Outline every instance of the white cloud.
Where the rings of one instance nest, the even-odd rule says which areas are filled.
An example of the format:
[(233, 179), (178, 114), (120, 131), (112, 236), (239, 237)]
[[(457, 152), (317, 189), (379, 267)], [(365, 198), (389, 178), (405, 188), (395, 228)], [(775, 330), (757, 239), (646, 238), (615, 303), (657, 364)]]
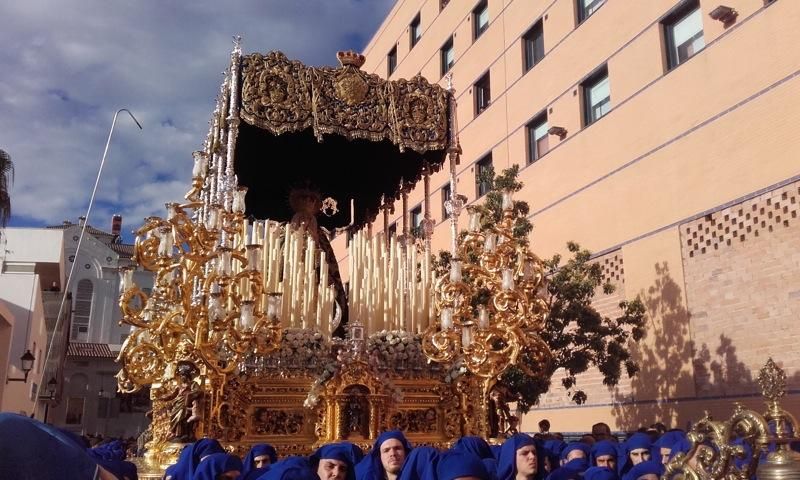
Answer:
[(0, 3), (3, 27), (0, 31), (0, 71), (4, 72), (0, 88), (0, 147), (10, 154), (17, 170), (12, 190), (12, 225), (56, 224), (83, 214), (87, 206), (114, 111), (127, 106), (145, 126), (141, 132), (126, 115), (119, 117), (90, 222), (106, 229), (113, 213), (124, 215), (127, 231), (138, 225), (145, 216), (163, 213), (163, 203), (181, 199), (189, 185), (192, 152), (203, 144), (223, 71), (228, 66), (232, 35), (243, 35), (245, 52), (278, 50), (309, 64), (334, 64), (336, 50), (363, 47), (395, 0), (256, 0), (221, 2), (214, 0), (109, 2), (105, 0), (26, 0)]

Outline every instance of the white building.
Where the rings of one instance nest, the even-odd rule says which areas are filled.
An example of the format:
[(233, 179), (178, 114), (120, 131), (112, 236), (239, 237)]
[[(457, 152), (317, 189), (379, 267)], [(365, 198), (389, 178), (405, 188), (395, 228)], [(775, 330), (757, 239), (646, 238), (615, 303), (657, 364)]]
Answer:
[[(119, 269), (132, 263), (133, 246), (121, 243), (121, 217), (113, 216), (111, 233), (89, 226), (77, 252), (83, 219), (77, 223), (65, 222), (61, 225), (47, 228), (63, 235), (64, 256), (68, 271), (75, 265), (67, 290), (71, 293), (73, 306), (69, 332), (69, 345), (66, 353), (64, 399), (51, 413), (52, 423), (80, 433), (117, 437), (135, 436), (146, 428), (148, 421), (144, 414), (149, 408), (149, 393), (144, 391), (134, 396), (117, 394), (115, 376), (120, 366), (114, 361), (131, 327), (118, 325), (121, 315), (118, 303), (119, 293)], [(147, 287), (152, 286), (152, 274), (138, 270), (135, 275), (136, 284)]]
[[(59, 400), (61, 385), (59, 354), (63, 354), (63, 344), (56, 341), (62, 348), (55, 348), (52, 362), (45, 363), (48, 351), (48, 323), (52, 327), (64, 294), (59, 291), (64, 280), (65, 262), (63, 250), (63, 239), (60, 232), (36, 228), (5, 228), (0, 239), (0, 381), (0, 411), (9, 411), (43, 418), (46, 401), (43, 397), (48, 395), (47, 388), (38, 388), (52, 379), (53, 403)], [(30, 367), (22, 363), (23, 356), (30, 361)]]

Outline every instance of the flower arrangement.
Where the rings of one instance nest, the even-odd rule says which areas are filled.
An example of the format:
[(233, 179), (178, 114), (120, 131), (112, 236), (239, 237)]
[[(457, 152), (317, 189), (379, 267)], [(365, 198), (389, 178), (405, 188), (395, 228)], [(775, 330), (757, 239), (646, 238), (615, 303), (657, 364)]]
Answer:
[(386, 369), (399, 371), (406, 370), (420, 371), (426, 369), (427, 358), (422, 351), (421, 344), (421, 339), (419, 335), (403, 331), (391, 331), (383, 330), (372, 335), (367, 339), (366, 351), (371, 361), (377, 363), (378, 368), (382, 370)]

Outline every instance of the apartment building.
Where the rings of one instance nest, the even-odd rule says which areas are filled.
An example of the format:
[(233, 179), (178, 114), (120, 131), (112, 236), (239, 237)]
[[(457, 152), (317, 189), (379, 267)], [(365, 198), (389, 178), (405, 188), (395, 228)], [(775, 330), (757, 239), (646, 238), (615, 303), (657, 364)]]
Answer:
[[(594, 0), (398, 0), (364, 50), (364, 70), (393, 80), (418, 75), (445, 86), (449, 72), (458, 102), (458, 130), (463, 153), (454, 187), (445, 171), (434, 174), (427, 200), (420, 184), (409, 196), (410, 228), (420, 222), (426, 199), (435, 222), (434, 250), (446, 249), (450, 238), (443, 204), (455, 191), (478, 203), (487, 190), (479, 180), (480, 171), (491, 166), (498, 172), (518, 164), (525, 187), (518, 197), (531, 205), (532, 247), (542, 257), (566, 253), (566, 242), (574, 241), (591, 250), (617, 291), (610, 295), (597, 294), (595, 305), (605, 315), (614, 316), (620, 300), (640, 297), (647, 307), (647, 339), (630, 347), (642, 371), (609, 390), (597, 372), (586, 372), (577, 382), (588, 394), (588, 402), (578, 408), (558, 382), (522, 422), (524, 431), (534, 431), (537, 420), (548, 418), (556, 431), (584, 431), (599, 420), (623, 431), (658, 421), (681, 428), (708, 409), (727, 417), (733, 400), (759, 408), (757, 372), (770, 356), (788, 371), (788, 409), (800, 407), (800, 351), (794, 347), (800, 337), (800, 222), (797, 218), (800, 195), (800, 48), (800, 3), (786, 0)], [(348, 274), (344, 236), (334, 239), (344, 277)], [(403, 213), (398, 203), (390, 222), (398, 229)]]

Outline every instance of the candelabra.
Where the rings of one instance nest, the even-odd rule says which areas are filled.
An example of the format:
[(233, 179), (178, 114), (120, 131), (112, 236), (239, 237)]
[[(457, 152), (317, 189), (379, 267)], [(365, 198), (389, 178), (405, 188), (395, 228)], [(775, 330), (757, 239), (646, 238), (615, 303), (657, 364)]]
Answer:
[(552, 357), (549, 349), (539, 334), (546, 320), (547, 304), (539, 293), (544, 284), (544, 270), (542, 261), (528, 249), (527, 242), (513, 237), (515, 217), (511, 192), (503, 192), (502, 219), (495, 225), (485, 228), (481, 228), (481, 214), (476, 208), (469, 209), (469, 230), (457, 240), (456, 255), (451, 259), (449, 275), (439, 279), (435, 288), (435, 305), (440, 320), (438, 325), (433, 324), (423, 333), (423, 351), (430, 360), (437, 362), (450, 362), (461, 358), (468, 371), (485, 380), (484, 389), (486, 394), (492, 382), (511, 365), (515, 365), (530, 375), (541, 375)]
[(121, 370), (118, 376), (120, 389), (129, 392), (159, 381), (181, 360), (204, 365), (210, 373), (219, 375), (233, 372), (248, 355), (266, 355), (279, 344), (282, 332), (279, 320), (281, 297), (279, 293), (266, 292), (263, 282), (261, 254), (257, 226), (249, 223), (244, 215), (246, 189), (234, 187), (236, 181), (226, 182), (216, 197), (224, 200), (222, 204), (203, 202), (198, 197), (207, 172), (207, 156), (200, 152), (195, 157), (193, 185), (185, 204), (168, 203), (166, 218), (150, 217), (136, 233), (134, 260), (139, 266), (154, 273), (154, 286), (149, 296), (133, 282), (134, 266), (121, 269), (120, 305), (122, 312), (121, 322), (135, 327), (123, 346), (119, 356)]
[[(792, 414), (782, 408), (779, 402), (786, 392), (786, 374), (770, 358), (759, 373), (758, 382), (768, 409), (763, 415), (736, 403), (732, 417), (725, 421), (714, 421), (708, 413), (694, 425), (688, 435), (691, 446), (688, 452), (675, 455), (667, 465), (664, 478), (678, 478), (692, 480), (719, 478), (745, 480), (756, 477), (760, 479), (779, 480), (800, 478), (800, 455), (790, 449), (790, 443), (800, 441), (797, 434), (798, 422)], [(766, 455), (763, 461), (759, 462), (761, 455)]]

